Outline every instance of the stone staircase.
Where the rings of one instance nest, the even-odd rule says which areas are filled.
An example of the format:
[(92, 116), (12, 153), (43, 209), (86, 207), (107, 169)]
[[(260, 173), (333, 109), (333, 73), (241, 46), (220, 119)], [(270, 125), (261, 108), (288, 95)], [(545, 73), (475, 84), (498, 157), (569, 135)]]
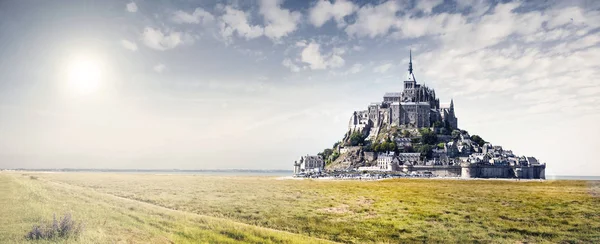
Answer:
[(371, 128), (367, 137), (367, 140), (374, 141), (376, 139), (379, 132), (379, 128), (381, 127), (374, 127), (372, 128)]

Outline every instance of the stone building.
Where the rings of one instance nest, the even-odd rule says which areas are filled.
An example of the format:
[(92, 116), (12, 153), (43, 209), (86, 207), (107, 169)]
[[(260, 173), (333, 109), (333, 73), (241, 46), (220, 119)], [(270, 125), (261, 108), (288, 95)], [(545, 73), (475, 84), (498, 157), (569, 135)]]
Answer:
[(377, 157), (377, 167), (378, 167), (380, 171), (396, 171), (398, 170), (399, 162), (400, 164), (399, 159), (395, 156), (394, 152), (391, 152), (387, 153), (379, 153)]
[(324, 168), (325, 164), (323, 160), (320, 156), (311, 156), (307, 155), (305, 156), (301, 156), (298, 161), (294, 161), (294, 174), (298, 174), (303, 172), (306, 173), (311, 173), (322, 172)]
[(458, 120), (455, 114), (454, 103), (452, 99), (449, 104), (440, 106), (440, 101), (436, 97), (435, 90), (418, 83), (413, 72), (412, 63), (412, 54), (410, 54), (410, 58), (407, 77), (403, 82), (403, 92), (389, 92), (384, 94), (382, 102), (371, 103), (366, 110), (354, 112), (349, 123), (349, 129), (353, 131), (372, 127), (376, 128), (385, 125), (383, 124), (402, 126), (413, 128), (431, 127), (436, 121), (453, 129), (458, 128)]
[(414, 165), (421, 161), (420, 156), (421, 158), (421, 154), (419, 153), (399, 153), (398, 156), (399, 160), (401, 164), (407, 164)]

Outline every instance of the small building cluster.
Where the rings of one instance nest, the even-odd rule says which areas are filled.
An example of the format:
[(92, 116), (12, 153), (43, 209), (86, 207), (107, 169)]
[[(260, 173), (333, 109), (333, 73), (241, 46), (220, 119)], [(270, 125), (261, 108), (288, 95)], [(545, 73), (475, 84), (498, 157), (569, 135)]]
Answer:
[[(541, 179), (545, 178), (545, 164), (540, 163), (535, 157), (516, 156), (511, 150), (505, 150), (500, 146), (495, 146), (486, 142), (481, 146), (472, 140), (467, 132), (463, 132), (458, 139), (443, 143), (444, 147), (433, 149), (430, 158), (424, 157), (419, 153), (377, 153), (376, 166), (361, 167), (357, 167), (356, 170), (361, 171), (385, 171), (389, 172), (398, 171), (409, 173), (415, 172), (420, 174), (427, 173), (440, 176), (455, 177), (461, 176), (468, 178), (478, 177), (485, 178), (530, 178)], [(411, 142), (404, 140), (407, 138), (398, 138), (396, 140), (398, 147), (406, 148), (412, 146)]]

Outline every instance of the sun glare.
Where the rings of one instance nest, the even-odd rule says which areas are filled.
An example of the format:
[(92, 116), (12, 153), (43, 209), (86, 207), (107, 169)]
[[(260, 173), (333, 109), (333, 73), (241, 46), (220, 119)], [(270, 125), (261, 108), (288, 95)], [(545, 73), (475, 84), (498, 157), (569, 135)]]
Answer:
[(67, 77), (68, 85), (69, 89), (78, 94), (82, 95), (86, 95), (97, 91), (101, 85), (102, 77), (102, 67), (101, 63), (97, 60), (90, 57), (83, 57), (74, 59), (68, 64), (67, 69)]

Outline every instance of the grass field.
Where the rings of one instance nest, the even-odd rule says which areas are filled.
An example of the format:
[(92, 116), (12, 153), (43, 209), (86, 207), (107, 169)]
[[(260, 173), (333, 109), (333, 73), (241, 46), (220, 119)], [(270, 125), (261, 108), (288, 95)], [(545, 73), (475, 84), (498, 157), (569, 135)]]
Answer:
[(246, 177), (85, 173), (0, 173), (0, 204), (7, 207), (0, 208), (0, 243), (25, 242), (24, 236), (39, 220), (51, 218), (53, 213), (71, 212), (74, 219), (85, 222), (85, 230), (78, 239), (69, 239), (68, 242), (99, 243), (166, 243), (205, 242), (216, 243), (239, 242), (266, 243), (315, 243), (328, 241), (350, 243), (476, 242), (485, 243), (545, 242), (600, 243), (600, 182), (564, 181), (524, 182), (481, 180), (395, 180), (371, 182), (349, 181), (281, 180), (270, 177)]

